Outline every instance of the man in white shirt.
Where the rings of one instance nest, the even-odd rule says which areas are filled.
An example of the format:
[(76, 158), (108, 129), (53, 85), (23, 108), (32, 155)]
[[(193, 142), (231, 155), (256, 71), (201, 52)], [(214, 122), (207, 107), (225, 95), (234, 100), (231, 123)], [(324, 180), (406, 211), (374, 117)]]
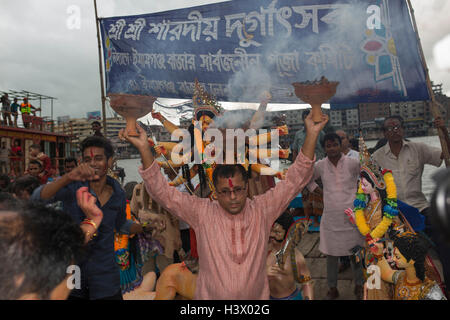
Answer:
[[(404, 138), (403, 119), (399, 116), (390, 116), (384, 121), (383, 130), (388, 143), (376, 151), (373, 155), (374, 160), (383, 168), (388, 169), (392, 171), (397, 189), (397, 198), (411, 206), (416, 207), (425, 218), (426, 227), (425, 231), (431, 238), (436, 245), (435, 249), (443, 266), (444, 278), (448, 292), (450, 288), (450, 248), (445, 242), (442, 237), (431, 224), (429, 213), (429, 204), (425, 196), (422, 191), (422, 176), (425, 164), (432, 165), (438, 167), (442, 165), (443, 155), (441, 149), (422, 143), (407, 141)], [(442, 120), (437, 119), (434, 126), (439, 127), (444, 125)], [(447, 145), (450, 145), (449, 140), (447, 135), (446, 139)]]
[(337, 130), (336, 133), (339, 137), (340, 136), (342, 144), (342, 150), (343, 154), (349, 157), (354, 158), (359, 160), (359, 152), (356, 151), (352, 149), (348, 135), (345, 131), (341, 130)]

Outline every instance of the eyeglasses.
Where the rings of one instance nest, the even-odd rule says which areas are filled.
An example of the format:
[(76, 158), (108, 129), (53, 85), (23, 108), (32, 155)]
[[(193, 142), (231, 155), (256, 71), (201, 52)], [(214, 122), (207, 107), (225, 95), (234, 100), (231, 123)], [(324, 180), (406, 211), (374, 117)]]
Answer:
[(221, 196), (230, 198), (232, 193), (234, 193), (236, 197), (238, 197), (243, 196), (246, 192), (246, 188), (237, 187), (232, 190), (228, 190), (218, 191), (216, 193)]
[(391, 132), (395, 130), (396, 131), (400, 130), (401, 129), (403, 128), (400, 126), (391, 126), (389, 127), (385, 127), (385, 130)]

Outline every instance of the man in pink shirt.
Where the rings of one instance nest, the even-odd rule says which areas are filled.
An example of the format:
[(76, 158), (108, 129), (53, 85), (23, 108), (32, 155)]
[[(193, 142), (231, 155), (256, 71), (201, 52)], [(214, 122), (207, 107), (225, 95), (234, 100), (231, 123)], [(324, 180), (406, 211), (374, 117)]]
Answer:
[(256, 196), (252, 199), (247, 199), (248, 186), (246, 170), (240, 165), (220, 165), (214, 170), (213, 179), (217, 195), (217, 201), (199, 198), (179, 191), (169, 185), (164, 177), (149, 148), (147, 135), (143, 129), (138, 127), (139, 137), (130, 137), (124, 129), (119, 132), (119, 137), (132, 143), (140, 152), (143, 165), (139, 171), (145, 183), (146, 188), (151, 197), (176, 216), (189, 224), (196, 232), (199, 257), (199, 270), (194, 299), (237, 300), (269, 299), (269, 288), (267, 274), (265, 268), (268, 250), (268, 242), (271, 228), (274, 222), (284, 211), (295, 196), (299, 194), (312, 177), (314, 159), (314, 152), (318, 135), (328, 121), (328, 117), (323, 114), (321, 123), (314, 123), (310, 114), (305, 120), (307, 136), (299, 155), (286, 174), (286, 178), (264, 194)]

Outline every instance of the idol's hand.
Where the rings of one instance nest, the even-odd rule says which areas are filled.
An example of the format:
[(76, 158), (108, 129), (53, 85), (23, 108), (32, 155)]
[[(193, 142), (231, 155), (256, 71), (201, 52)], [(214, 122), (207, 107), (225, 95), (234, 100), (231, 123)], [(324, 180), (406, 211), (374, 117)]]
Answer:
[(347, 215), (349, 219), (352, 224), (356, 224), (355, 219), (355, 215), (352, 209), (350, 208), (349, 208), (344, 211), (346, 215)]
[(153, 119), (156, 119), (162, 122), (164, 119), (164, 117), (158, 112), (152, 112), (151, 114)]
[(128, 131), (129, 130), (123, 129), (120, 130), (118, 135), (121, 140), (130, 142), (133, 145), (141, 152), (149, 148), (149, 144), (148, 137), (144, 129), (137, 124), (136, 123), (136, 127), (137, 133), (140, 135), (137, 137), (129, 136)]
[(383, 244), (378, 241), (381, 240), (377, 238), (377, 239), (370, 240), (368, 243), (370, 248), (370, 250), (373, 254), (378, 255), (378, 256), (383, 254)]
[(324, 114), (322, 114), (320, 122), (316, 123), (313, 120), (312, 113), (311, 111), (305, 119), (304, 122), (306, 129), (307, 133), (313, 134), (318, 136), (319, 134), (323, 129), (327, 123), (329, 119), (328, 115)]

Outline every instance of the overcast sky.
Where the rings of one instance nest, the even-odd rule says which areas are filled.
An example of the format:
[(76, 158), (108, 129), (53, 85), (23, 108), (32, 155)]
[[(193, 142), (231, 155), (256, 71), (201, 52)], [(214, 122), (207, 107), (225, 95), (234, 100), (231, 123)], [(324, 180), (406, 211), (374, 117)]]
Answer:
[[(1, 0), (0, 11), (0, 32), (1, 36), (0, 55), (0, 90), (25, 90), (55, 97), (59, 99), (54, 103), (54, 119), (59, 116), (84, 117), (88, 111), (101, 110), (101, 100), (97, 44), (93, 0)], [(436, 83), (443, 83), (444, 92), (450, 95), (450, 0), (412, 0), (421, 38), (432, 80)], [(205, 0), (97, 0), (99, 15), (101, 17), (150, 13), (219, 2), (223, 1)], [(67, 23), (71, 15), (68, 11), (71, 6), (77, 6), (80, 10), (81, 20), (80, 29), (68, 29)], [(50, 116), (50, 103), (43, 103), (43, 116)], [(106, 115), (113, 115), (110, 108)]]

